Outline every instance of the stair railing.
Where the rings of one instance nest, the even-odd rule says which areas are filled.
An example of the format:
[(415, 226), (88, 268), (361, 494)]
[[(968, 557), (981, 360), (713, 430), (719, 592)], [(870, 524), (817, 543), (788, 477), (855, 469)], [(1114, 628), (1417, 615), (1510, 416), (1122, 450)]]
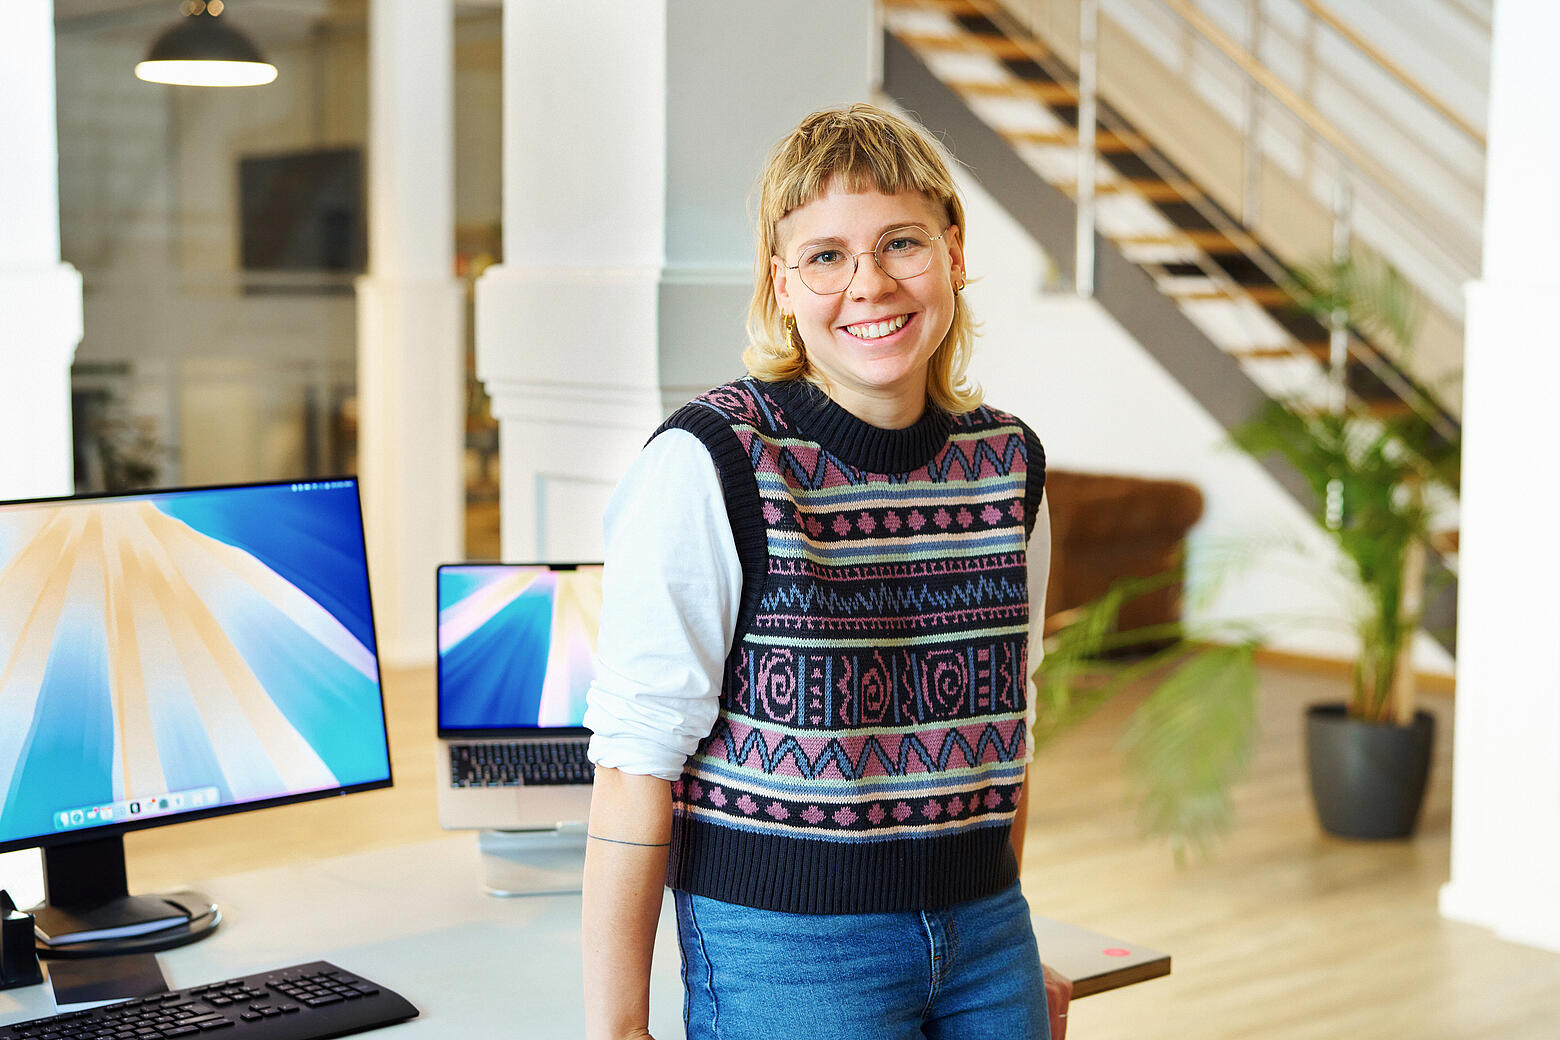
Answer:
[[(1357, 186), (1372, 186), (1400, 217), (1413, 224), (1424, 223), (1416, 202), (1406, 191), (1401, 180), (1347, 136), (1255, 56), (1255, 45), (1262, 23), (1260, 0), (1247, 0), (1250, 43), (1244, 44), (1231, 37), (1191, 0), (1147, 0), (1174, 12), (1180, 20), (1225, 56), (1242, 75), (1265, 96), (1276, 100), (1299, 122), (1305, 135), (1321, 145), (1335, 167), (1336, 179), (1350, 184), (1351, 195)], [(1423, 86), (1350, 30), (1344, 38), (1447, 121), (1482, 150), (1484, 137)], [(1445, 228), (1431, 227), (1430, 244), (1464, 282), (1477, 276), (1477, 243), (1457, 242)], [(1244, 129), (1248, 167), (1261, 163), (1260, 138), (1262, 124), (1259, 117)], [(1317, 17), (1321, 7), (1313, 0), (1293, 0)], [(1324, 23), (1335, 30), (1345, 24), (1328, 12)], [(1253, 208), (1260, 207), (1260, 199), (1253, 201)], [(1260, 178), (1250, 177), (1250, 181), (1260, 184)], [(1352, 217), (1352, 206), (1345, 209)]]
[[(1247, 42), (1237, 41), (1191, 0), (1123, 0), (1102, 6), (1099, 0), (1078, 0), (1078, 221), (1074, 284), (1079, 295), (1092, 295), (1096, 222), (1094, 124), (1084, 113), (1098, 111), (1098, 123), (1124, 136), (1128, 128), (1098, 106), (1099, 16), (1117, 16), (1110, 8), (1134, 3), (1169, 11), (1226, 59), (1247, 84), (1242, 126), (1242, 161), (1238, 227), (1217, 207), (1192, 200), (1204, 218), (1234, 241), (1248, 240), (1261, 212), (1262, 136), (1267, 102), (1275, 102), (1291, 116), (1312, 146), (1326, 156), (1332, 171), (1330, 250), (1335, 260), (1346, 258), (1354, 242), (1360, 190), (1392, 211), (1394, 227), (1415, 232), (1419, 255), (1434, 254), (1433, 265), (1451, 285), (1462, 285), (1478, 276), (1478, 245), (1427, 219), (1396, 177), (1254, 55), (1262, 26), (1262, 0), (1247, 0)], [(1326, 402), (1335, 411), (1346, 406), (1346, 365), (1352, 356), (1444, 437), (1457, 436), (1458, 422), (1377, 350), (1336, 321), (1330, 321)], [(1305, 7), (1313, 19), (1333, 29), (1482, 150), (1484, 136), (1398, 66), (1312, 0), (1293, 0)], [(970, 5), (995, 24), (1023, 28), (1025, 22), (1001, 0), (968, 0)], [(1289, 272), (1265, 250), (1257, 249), (1248, 254), (1277, 285), (1289, 284)], [(1177, 176), (1152, 149), (1142, 149), (1137, 154), (1167, 180)], [(1224, 288), (1235, 287), (1223, 270), (1206, 264), (1205, 273)], [(1029, 56), (1044, 67), (1055, 67), (1051, 56), (1039, 47)]]

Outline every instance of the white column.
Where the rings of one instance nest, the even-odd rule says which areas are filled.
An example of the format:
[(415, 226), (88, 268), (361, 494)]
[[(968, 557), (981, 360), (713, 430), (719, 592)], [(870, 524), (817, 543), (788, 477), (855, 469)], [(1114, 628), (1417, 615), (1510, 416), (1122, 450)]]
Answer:
[(0, 134), (4, 155), (0, 162), (0, 499), (70, 494), (73, 488), (70, 386), (69, 368), (83, 328), (82, 282), (76, 269), (60, 260), (53, 10), (52, 0), (13, 0), (0, 5)]
[(581, 0), (567, 5), (509, 4), (504, 11), (504, 263), (489, 270), (478, 283), (476, 321), (478, 367), (500, 423), (502, 548), (507, 559), (598, 559), (602, 553), (601, 514), (612, 487), (664, 414), (697, 392), (742, 374), (743, 327), (754, 262), (747, 199), (764, 154), (781, 135), (813, 108), (867, 99), (872, 80), (873, 18), (870, 0), (802, 0), (785, 4), (732, 4), (718, 0)]
[(431, 660), (434, 652), (434, 567), (463, 556), (464, 349), (462, 287), (453, 272), (453, 18), (451, 0), (375, 0), (369, 6), (370, 54), (369, 147), (368, 152), (369, 272), (358, 281), (358, 452), (381, 657), (397, 664)]
[(1560, 37), (1560, 7), (1547, 0), (1498, 0), (1494, 15), (1483, 278), (1468, 288), (1454, 782), (1451, 879), (1440, 895), (1444, 915), (1488, 926), (1504, 937), (1560, 951), (1560, 649), (1554, 635), (1560, 628), (1560, 555), (1554, 547), (1555, 516), (1560, 515), (1560, 488), (1546, 463), (1560, 447), (1552, 416), (1560, 372), (1560, 340), (1548, 302), (1560, 296), (1550, 245), (1560, 233), (1560, 122), (1547, 115), (1560, 106), (1560, 65), (1554, 61), (1552, 42)]

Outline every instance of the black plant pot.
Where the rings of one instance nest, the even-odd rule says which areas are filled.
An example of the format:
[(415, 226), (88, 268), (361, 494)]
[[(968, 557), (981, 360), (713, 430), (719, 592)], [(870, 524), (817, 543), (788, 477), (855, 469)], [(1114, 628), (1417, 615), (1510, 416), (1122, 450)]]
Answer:
[(1348, 716), (1342, 704), (1321, 704), (1308, 708), (1306, 722), (1306, 746), (1312, 796), (1323, 829), (1336, 836), (1365, 839), (1407, 838), (1416, 827), (1427, 784), (1434, 734), (1434, 716), (1419, 710), (1410, 726), (1362, 721)]

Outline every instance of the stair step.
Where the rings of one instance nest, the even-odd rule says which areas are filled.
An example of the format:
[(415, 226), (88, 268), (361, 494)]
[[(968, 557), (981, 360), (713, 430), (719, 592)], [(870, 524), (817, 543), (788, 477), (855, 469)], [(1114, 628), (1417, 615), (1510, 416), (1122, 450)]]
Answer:
[(1065, 104), (1076, 105), (1076, 90), (1063, 84), (1040, 81), (1013, 80), (1009, 81), (977, 81), (963, 80), (950, 82), (948, 86), (960, 94), (969, 97), (1021, 97), (1033, 99), (1047, 105)]
[(1242, 246), (1220, 231), (1187, 230), (1168, 235), (1135, 235), (1114, 239), (1124, 247), (1141, 246), (1145, 247), (1160, 246), (1191, 246), (1211, 255), (1242, 252)]
[(1248, 297), (1262, 306), (1271, 306), (1278, 296), (1283, 295), (1283, 290), (1272, 286), (1233, 286), (1227, 291), (1220, 289), (1197, 288), (1184, 292), (1175, 292), (1172, 286), (1167, 294), (1179, 302), (1202, 301), (1234, 300)]
[(1364, 409), (1371, 415), (1382, 418), (1401, 418), (1415, 414), (1412, 406), (1405, 400), (1395, 397), (1375, 399), (1356, 398)]
[(987, 54), (1002, 59), (1026, 59), (1032, 57), (1036, 51), (1007, 37), (987, 34), (963, 33), (953, 35), (905, 32), (896, 33), (900, 40), (919, 51), (926, 52), (946, 53), (950, 52)]
[(1275, 285), (1247, 285), (1240, 288), (1254, 301), (1263, 307), (1293, 306), (1294, 302), (1286, 291)]
[(1305, 354), (1288, 347), (1278, 346), (1274, 347), (1256, 347), (1242, 348), (1226, 351), (1233, 357), (1241, 361), (1292, 360), (1305, 357)]
[[(1157, 180), (1117, 180), (1097, 182), (1094, 189), (1097, 195), (1131, 194), (1155, 202), (1180, 200), (1200, 193), (1196, 187), (1186, 182), (1176, 183)], [(1075, 181), (1060, 182), (1057, 186), (1071, 194), (1076, 194), (1077, 186)]]
[[(1413, 415), (1414, 411), (1409, 403), (1399, 398), (1367, 399), (1351, 395), (1351, 412), (1361, 413), (1378, 418), (1400, 418)], [(1313, 407), (1297, 406), (1292, 409), (1298, 414), (1315, 417), (1327, 414), (1328, 409), (1320, 404)]]
[(954, 15), (965, 14), (980, 14), (980, 7), (971, 0), (882, 0), (884, 8), (931, 9), (940, 10)]
[[(1078, 132), (1071, 128), (1054, 131), (1022, 130), (1003, 130), (999, 129), (1003, 136), (1013, 143), (1045, 146), (1076, 147), (1078, 143)], [(1096, 138), (1096, 151), (1103, 153), (1125, 153), (1144, 146), (1144, 142), (1137, 135), (1120, 135), (1106, 131), (1098, 131)]]

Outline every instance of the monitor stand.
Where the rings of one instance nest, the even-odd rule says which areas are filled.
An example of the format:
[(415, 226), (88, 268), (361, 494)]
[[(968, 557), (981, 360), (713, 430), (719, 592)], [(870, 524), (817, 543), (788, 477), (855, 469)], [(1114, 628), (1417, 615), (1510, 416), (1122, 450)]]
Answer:
[(502, 897), (580, 893), (582, 886), (583, 864), (586, 837), (585, 822), (561, 822), (556, 827), (530, 830), (484, 830), (479, 833), (478, 846), (484, 874), (484, 886), (489, 894)]
[(123, 841), (118, 835), (43, 849), (45, 902), (32, 910), (38, 954), (43, 957), (89, 957), (161, 950), (193, 942), (210, 934), (222, 920), (218, 906), (198, 893), (186, 891), (155, 895), (129, 895)]

